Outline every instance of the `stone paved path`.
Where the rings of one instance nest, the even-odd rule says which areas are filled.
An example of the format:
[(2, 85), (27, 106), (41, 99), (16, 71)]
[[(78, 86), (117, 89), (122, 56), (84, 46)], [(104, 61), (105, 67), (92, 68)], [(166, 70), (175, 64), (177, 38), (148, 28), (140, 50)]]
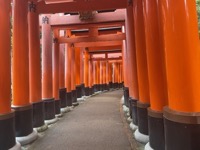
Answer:
[(120, 111), (121, 107), (120, 100), (122, 96), (122, 90), (118, 90), (116, 91), (108, 92), (89, 98), (83, 103), (81, 104), (72, 111), (66, 114), (55, 124), (51, 126), (48, 130), (43, 133), (39, 135), (39, 139), (25, 149), (32, 150), (131, 150), (131, 142), (127, 139), (129, 139), (124, 126), (123, 119)]

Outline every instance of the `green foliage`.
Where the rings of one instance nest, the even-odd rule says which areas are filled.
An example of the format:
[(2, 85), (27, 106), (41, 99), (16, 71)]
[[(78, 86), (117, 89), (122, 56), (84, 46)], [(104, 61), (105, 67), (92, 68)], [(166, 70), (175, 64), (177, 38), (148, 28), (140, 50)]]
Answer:
[(196, 4), (198, 17), (198, 26), (200, 32), (200, 0), (196, 0)]

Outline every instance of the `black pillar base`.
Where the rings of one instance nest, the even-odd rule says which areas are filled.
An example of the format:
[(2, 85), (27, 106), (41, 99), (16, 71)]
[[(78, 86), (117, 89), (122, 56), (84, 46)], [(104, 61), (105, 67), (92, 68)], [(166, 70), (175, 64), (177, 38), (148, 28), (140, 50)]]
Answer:
[(113, 86), (112, 82), (109, 82), (109, 89), (112, 89), (113, 87)]
[(131, 98), (131, 102), (132, 102), (131, 106), (132, 112), (132, 120), (134, 125), (138, 125), (138, 121), (137, 108), (137, 101), (139, 101)]
[(45, 120), (51, 120), (55, 118), (55, 102), (54, 98), (50, 98), (52, 99), (47, 99), (43, 100), (44, 102), (45, 114), (44, 112), (45, 116)]
[(118, 83), (114, 83), (114, 89), (117, 89), (118, 87)]
[(44, 121), (44, 102), (43, 101), (39, 101), (41, 102), (32, 103), (33, 111), (33, 127), (36, 128), (43, 126), (45, 124)]
[(109, 91), (110, 89), (109, 88), (109, 84), (106, 84), (106, 90)]
[(0, 150), (7, 150), (15, 146), (16, 143), (15, 138), (15, 117), (14, 112), (11, 112), (11, 113), (3, 115), (0, 115)]
[(72, 103), (77, 103), (77, 94), (76, 90), (72, 90)]
[(61, 114), (61, 108), (60, 110), (61, 106), (61, 101), (59, 100), (55, 100), (55, 114), (57, 115)]
[(91, 96), (92, 95), (94, 94), (94, 90), (93, 86), (89, 88), (89, 92)]
[(85, 96), (85, 84), (81, 84), (81, 86), (82, 96)]
[(95, 86), (93, 84), (92, 89), (92, 96), (95, 92), (94, 90)]
[(131, 109), (133, 98), (129, 97), (128, 103), (129, 105), (128, 106), (129, 110), (129, 114), (132, 119), (132, 109)]
[(100, 84), (100, 91), (104, 91), (104, 85), (102, 84)]
[(124, 102), (125, 106), (130, 108), (129, 105), (129, 88), (127, 87), (122, 88), (124, 89)]
[(67, 107), (66, 98), (66, 88), (62, 88), (64, 89), (59, 89), (59, 95), (61, 108), (66, 108)]
[(77, 98), (81, 98), (82, 96), (82, 86), (81, 85), (77, 85), (76, 88)]
[(90, 91), (89, 87), (85, 87), (85, 96), (90, 96)]
[(67, 106), (70, 107), (72, 106), (72, 92), (67, 92), (66, 94), (66, 98)]
[(165, 149), (168, 150), (200, 150), (200, 141), (199, 143), (200, 135), (200, 124), (199, 120), (200, 118), (200, 114), (198, 113), (189, 113), (179, 112), (172, 110), (167, 107), (165, 107), (164, 110), (164, 119), (165, 139)]
[(155, 149), (156, 150), (165, 150), (165, 146), (164, 131), (164, 126), (163, 113), (161, 112), (155, 111), (150, 108), (148, 108), (148, 119), (149, 135), (149, 141), (151, 148)]
[(94, 88), (94, 92), (98, 92), (98, 88), (96, 83), (93, 87)]
[(138, 122), (138, 126), (139, 132), (145, 135), (148, 135), (148, 112), (147, 110), (150, 105), (147, 103), (142, 103), (139, 101), (137, 101), (137, 108)]
[(32, 105), (27, 105), (29, 106), (18, 107), (12, 106), (12, 109), (16, 110), (15, 111), (15, 129), (16, 137), (21, 137), (26, 136), (32, 133), (33, 131), (33, 123), (32, 125), (33, 118)]

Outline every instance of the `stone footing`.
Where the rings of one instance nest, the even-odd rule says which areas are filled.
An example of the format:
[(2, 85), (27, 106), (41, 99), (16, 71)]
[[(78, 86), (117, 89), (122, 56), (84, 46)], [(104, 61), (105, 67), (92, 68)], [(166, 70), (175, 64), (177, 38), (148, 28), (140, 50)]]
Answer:
[(15, 138), (15, 116), (14, 111), (12, 112), (4, 115), (0, 115), (0, 150), (7, 150), (15, 147), (16, 143)]
[(40, 127), (44, 125), (44, 102), (42, 101), (38, 101), (40, 102), (32, 103), (33, 111), (33, 127), (35, 128)]
[(44, 112), (45, 116), (44, 114), (45, 117), (45, 120), (50, 120), (55, 118), (55, 102), (54, 98), (50, 98), (52, 99), (46, 99), (42, 100), (44, 101), (45, 114)]
[(22, 146), (25, 145), (26, 145), (33, 142), (34, 141), (38, 138), (38, 135), (36, 130), (33, 130), (32, 133), (28, 134), (30, 135), (20, 137), (16, 137), (17, 142), (19, 142)]
[(66, 88), (61, 88), (63, 89), (59, 89), (59, 97), (61, 102), (60, 103), (60, 107), (63, 108), (67, 107), (66, 96)]
[(151, 110), (153, 109), (148, 108), (148, 119), (149, 135), (149, 143), (151, 147), (152, 148), (156, 150), (158, 149), (161, 150), (165, 150), (165, 143), (164, 130), (164, 126), (163, 113), (161, 112)]
[(200, 148), (200, 141), (199, 143), (200, 135), (200, 121), (199, 123), (200, 118), (200, 114), (199, 112), (195, 113), (178, 112), (168, 108), (169, 107), (165, 107), (163, 112), (164, 116), (164, 120), (165, 138), (165, 150), (199, 150)]

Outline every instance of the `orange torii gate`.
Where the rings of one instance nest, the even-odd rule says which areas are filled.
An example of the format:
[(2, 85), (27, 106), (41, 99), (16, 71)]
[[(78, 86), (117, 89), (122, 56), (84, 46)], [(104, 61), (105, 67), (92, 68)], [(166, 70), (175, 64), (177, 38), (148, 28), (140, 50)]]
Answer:
[[(60, 108), (66, 108), (76, 102), (76, 86), (82, 86), (85, 82), (85, 87), (90, 89), (85, 94), (89, 95), (93, 93), (94, 84), (104, 90), (108, 84), (113, 83), (114, 87), (118, 88), (120, 83), (125, 79), (125, 86), (124, 90), (126, 106), (130, 107), (130, 111), (133, 120), (132, 124), (138, 125), (138, 129), (135, 133), (136, 140), (148, 143), (144, 149), (156, 149), (177, 150), (200, 149), (199, 139), (200, 135), (199, 115), (200, 109), (199, 97), (200, 75), (200, 59), (196, 9), (195, 0), (142, 0), (126, 1), (122, 0), (116, 1), (111, 0), (91, 1), (86, 2), (81, 0), (65, 3), (67, 1), (46, 0), (36, 1), (13, 0), (13, 50), (12, 48), (13, 60), (11, 65), (10, 49), (10, 24), (11, 4), (11, 0), (0, 0), (0, 20), (2, 20), (0, 28), (1, 33), (0, 38), (0, 50), (1, 54), (0, 65), (1, 78), (0, 83), (1, 92), (0, 97), (0, 149), (5, 150), (13, 148), (20, 149), (20, 145), (16, 141), (20, 142), (23, 145), (33, 141), (37, 138), (37, 131), (47, 123), (51, 123), (57, 120), (55, 116), (60, 114)], [(125, 26), (125, 32), (119, 34), (115, 36), (102, 33), (99, 37), (76, 37), (73, 39), (69, 39), (58, 33), (59, 25), (52, 28), (48, 13), (53, 13), (77, 11), (85, 11), (111, 9), (116, 9), (118, 8), (126, 8), (126, 16), (124, 20), (106, 23), (102, 23), (97, 27), (102, 27)], [(90, 55), (95, 51), (108, 52), (109, 49), (122, 49), (123, 54), (122, 61), (112, 60), (108, 57), (106, 61), (102, 60), (91, 61)], [(43, 14), (40, 19), (42, 30), (42, 65), (40, 61), (39, 24), (39, 14)], [(84, 23), (81, 25), (70, 25), (59, 29), (71, 32), (71, 27), (79, 28), (84, 28), (89, 25)], [(65, 52), (66, 58), (64, 58), (64, 48), (59, 48), (59, 38), (64, 42), (69, 41), (65, 46)], [(95, 20), (93, 20), (90, 27), (95, 27)], [(77, 59), (80, 60), (80, 66), (75, 63)], [(12, 64), (12, 87), (11, 84), (11, 66)], [(53, 28), (54, 34), (54, 41), (51, 32)], [(11, 86), (12, 88), (12, 99), (11, 96)], [(71, 33), (67, 34), (71, 38)], [(121, 73), (123, 67), (123, 77)], [(142, 139), (138, 139), (138, 134)], [(65, 69), (65, 79), (64, 76), (64, 67)], [(80, 74), (80, 77), (75, 75)], [(97, 16), (104, 16), (99, 14)]]

